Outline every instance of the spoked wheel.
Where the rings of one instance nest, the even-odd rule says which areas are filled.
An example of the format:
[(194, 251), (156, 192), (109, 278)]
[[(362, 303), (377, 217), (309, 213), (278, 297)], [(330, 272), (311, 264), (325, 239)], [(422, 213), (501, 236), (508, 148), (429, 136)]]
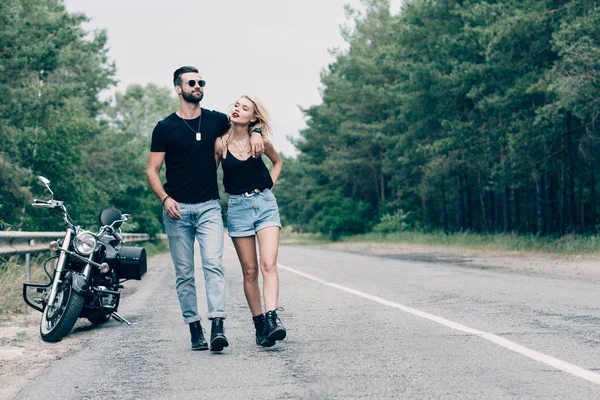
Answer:
[(40, 333), (43, 340), (47, 342), (58, 342), (71, 331), (77, 320), (81, 312), (84, 305), (84, 297), (78, 293), (74, 291), (68, 281), (64, 281), (58, 286), (54, 304), (46, 306), (43, 312), (40, 328)]

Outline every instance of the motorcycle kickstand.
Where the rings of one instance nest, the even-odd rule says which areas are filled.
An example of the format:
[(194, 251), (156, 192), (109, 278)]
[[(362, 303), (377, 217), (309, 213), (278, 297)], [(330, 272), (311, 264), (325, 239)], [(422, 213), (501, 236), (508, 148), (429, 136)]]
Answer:
[(124, 318), (117, 313), (115, 312), (114, 312), (111, 314), (112, 318), (113, 318), (119, 322), (124, 323), (125, 323), (128, 325), (132, 325), (129, 321)]

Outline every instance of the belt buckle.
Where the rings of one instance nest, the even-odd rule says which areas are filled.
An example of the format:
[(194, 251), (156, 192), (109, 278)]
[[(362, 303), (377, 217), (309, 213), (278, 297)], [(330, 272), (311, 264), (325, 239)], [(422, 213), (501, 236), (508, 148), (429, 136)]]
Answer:
[(252, 190), (244, 193), (245, 198), (246, 197), (251, 197), (256, 194), (261, 192), (260, 191), (259, 189), (254, 189)]

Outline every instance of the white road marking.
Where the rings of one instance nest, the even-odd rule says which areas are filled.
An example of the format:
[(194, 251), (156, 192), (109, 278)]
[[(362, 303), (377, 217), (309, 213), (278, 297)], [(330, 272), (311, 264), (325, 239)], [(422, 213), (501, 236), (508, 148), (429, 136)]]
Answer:
[(458, 331), (478, 336), (500, 346), (529, 358), (588, 381), (600, 386), (600, 374), (595, 373), (575, 365), (528, 348), (494, 334), (478, 330), (444, 318), (410, 307), (397, 303), (334, 283), (283, 265), (277, 264), (280, 269), (293, 273), (305, 278), (336, 289), (359, 296), (377, 303), (385, 305), (440, 324)]

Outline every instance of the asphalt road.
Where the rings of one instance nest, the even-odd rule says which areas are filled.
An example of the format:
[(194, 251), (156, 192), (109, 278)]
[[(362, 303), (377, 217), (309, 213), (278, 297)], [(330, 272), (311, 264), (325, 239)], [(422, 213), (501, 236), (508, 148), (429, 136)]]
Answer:
[[(113, 321), (95, 330), (80, 324), (71, 335), (87, 338), (87, 345), (55, 361), (17, 394), (16, 398), (29, 399), (47, 397), (66, 399), (190, 399), (209, 398), (232, 399), (343, 399), (362, 398), (385, 399), (502, 399), (506, 398), (549, 399), (600, 399), (600, 302), (596, 294), (598, 282), (583, 279), (511, 272), (503, 269), (466, 267), (443, 262), (431, 263), (361, 255), (307, 247), (282, 246), (280, 253), (281, 318), (288, 330), (288, 339), (269, 350), (255, 346), (252, 320), (243, 294), (240, 268), (228, 239), (224, 259), (228, 284), (228, 317), (225, 327), (231, 345), (222, 353), (189, 351), (189, 332), (182, 320), (174, 288), (174, 275), (169, 255), (151, 258), (147, 277), (123, 300), (120, 313), (135, 324), (126, 326)], [(200, 309), (207, 314), (200, 267), (196, 275), (200, 290)]]

